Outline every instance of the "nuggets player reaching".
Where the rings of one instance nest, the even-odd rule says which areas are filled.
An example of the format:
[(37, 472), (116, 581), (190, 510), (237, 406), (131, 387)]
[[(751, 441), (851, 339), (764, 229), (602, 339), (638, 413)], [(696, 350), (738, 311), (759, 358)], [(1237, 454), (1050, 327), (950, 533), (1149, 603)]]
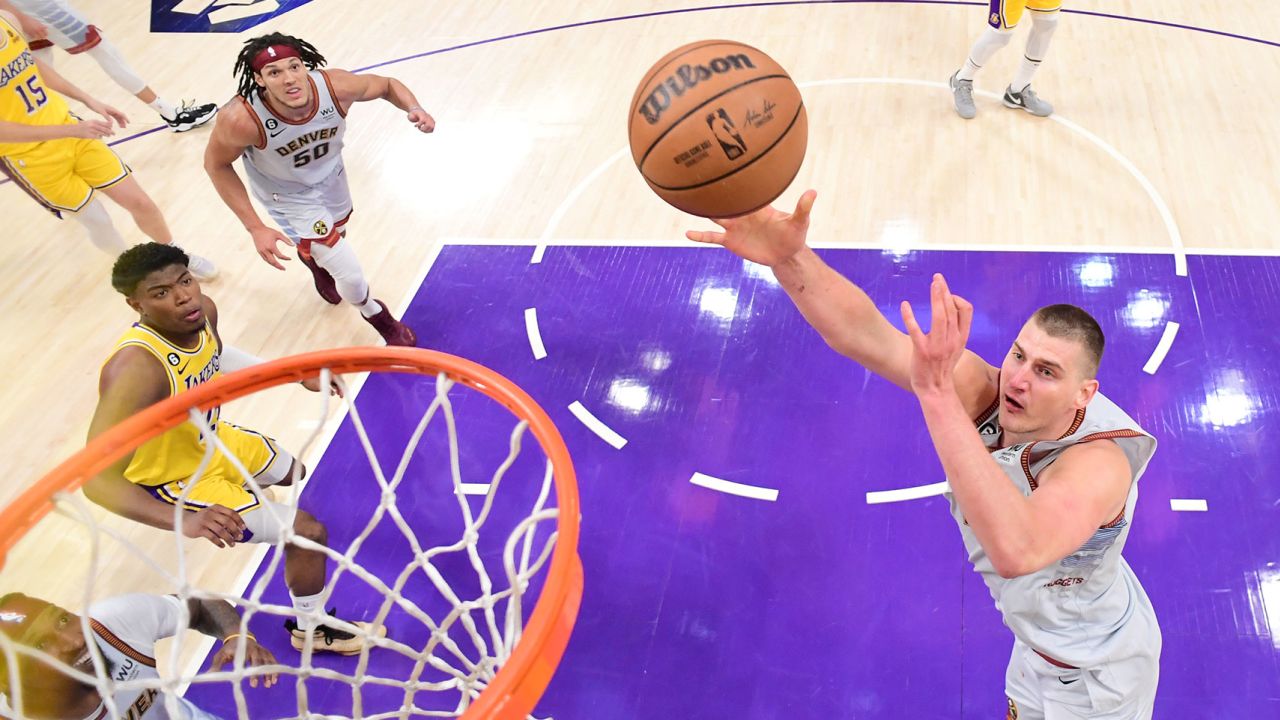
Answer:
[[(234, 69), (240, 77), (239, 95), (221, 111), (206, 151), (205, 168), (221, 197), (249, 232), (262, 259), (282, 271), (280, 260), (288, 260), (278, 244), (296, 245), (299, 258), (312, 272), (317, 292), (330, 304), (352, 303), (389, 345), (415, 345), (414, 331), (392, 316), (390, 308), (372, 296), (357, 257), (345, 238), (352, 204), (341, 153), (348, 111), (353, 103), (383, 99), (407, 113), (407, 118), (420, 132), (431, 133), (436, 123), (407, 88), (394, 78), (319, 69), (327, 61), (308, 42), (275, 32), (246, 42)], [(232, 163), (241, 156), (253, 195), (284, 233), (261, 222)]]
[[(0, 169), (30, 196), (57, 217), (69, 216), (85, 227), (94, 245), (115, 258), (128, 247), (95, 195), (98, 190), (129, 211), (140, 230), (159, 243), (172, 244), (172, 236), (163, 215), (120, 158), (100, 138), (114, 134), (113, 121), (122, 129), (128, 121), (124, 114), (100, 102), (34, 58), (14, 16), (0, 10)], [(80, 102), (104, 119), (79, 120), (72, 114), (64, 95)], [(208, 280), (218, 272), (208, 260), (192, 255), (192, 273)]]
[[(0, 655), (0, 689), (13, 706), (17, 692), (21, 693), (23, 717), (41, 720), (75, 718), (101, 720), (109, 716), (129, 720), (216, 720), (178, 695), (168, 696), (153, 688), (121, 688), (121, 684), (159, 678), (155, 646), (157, 641), (180, 634), (181, 600), (173, 595), (126, 594), (96, 602), (87, 611), (91, 635), (85, 636), (79, 616), (46, 601), (17, 592), (0, 597), (0, 631), (17, 643), (43, 651), (68, 666), (92, 677), (96, 672), (89, 644), (92, 640), (106, 665), (103, 672), (116, 712), (114, 716), (95, 685), (84, 683), (33, 657), (20, 656), (16, 668), (10, 668), (6, 658)], [(238, 644), (244, 643), (245, 667), (275, 665), (275, 657), (250, 634), (240, 634), (240, 616), (232, 605), (223, 600), (189, 599), (186, 603), (189, 627), (222, 642), (211, 662), (210, 671), (215, 672), (234, 660)], [(261, 677), (265, 688), (274, 684), (278, 676), (274, 672)], [(10, 687), (10, 669), (15, 669), (19, 687)], [(250, 686), (257, 687), (259, 676), (249, 675)], [(167, 701), (172, 701), (177, 713), (170, 713)]]
[(900, 307), (907, 334), (896, 329), (862, 290), (828, 266), (805, 243), (815, 193), (808, 191), (791, 215), (768, 207), (742, 218), (718, 221), (725, 232), (688, 232), (688, 239), (720, 244), (744, 259), (768, 266), (803, 316), (833, 349), (916, 396), (950, 486), (947, 496), (971, 562), (986, 584), (1015, 639), (1005, 679), (1010, 720), (1151, 720), (1158, 678), (1161, 634), (1151, 601), (1121, 554), (1133, 521), (1138, 482), (1156, 448), (1156, 441), (1099, 391), (1096, 373), (1104, 347), (1103, 332), (1088, 312), (1067, 304), (1039, 308), (1023, 326), (998, 369), (965, 348), (974, 308), (951, 292), (940, 274), (931, 284), (932, 329), (924, 334), (907, 302)]
[(1025, 10), (1030, 12), (1033, 22), (1023, 59), (1012, 81), (1006, 89), (1003, 98), (1005, 107), (1024, 110), (1036, 116), (1046, 117), (1052, 114), (1053, 108), (1051, 104), (1041, 99), (1030, 87), (1031, 80), (1045, 57), (1059, 21), (1062, 0), (989, 0), (988, 27), (975, 43), (961, 68), (949, 80), (956, 112), (964, 119), (975, 118), (977, 110), (973, 98), (973, 81), (977, 73), (996, 53), (1010, 42), (1013, 33)]
[[(131, 248), (116, 261), (111, 282), (140, 317), (122, 336), (100, 374), (99, 401), (88, 433), (91, 439), (148, 406), (228, 372), (257, 364), (260, 360), (220, 341), (217, 308), (188, 270), (186, 254), (173, 247), (150, 243)], [(187, 422), (153, 438), (85, 484), (86, 497), (114, 513), (154, 527), (179, 531), (189, 537), (204, 537), (220, 548), (240, 542), (275, 543), (290, 525), (296, 535), (322, 545), (328, 541), (325, 527), (307, 511), (259, 498), (250, 490), (232, 460), (217, 450), (203, 473), (193, 479), (203, 459), (206, 441), (198, 425)], [(287, 623), (294, 647), (302, 648), (308, 628), (316, 635), (315, 648), (344, 654), (359, 653), (363, 638), (314, 620), (324, 612), (320, 605), (327, 572), (325, 554), (288, 543), (285, 553), (285, 578), (298, 619)], [(263, 486), (288, 485), (305, 474), (305, 468), (267, 436), (222, 421), (219, 407), (208, 411), (206, 421), (240, 464)], [(174, 527), (174, 509), (188, 490), (180, 527)], [(364, 635), (372, 632), (368, 624), (355, 622)], [(308, 389), (319, 390), (317, 379), (304, 382)]]

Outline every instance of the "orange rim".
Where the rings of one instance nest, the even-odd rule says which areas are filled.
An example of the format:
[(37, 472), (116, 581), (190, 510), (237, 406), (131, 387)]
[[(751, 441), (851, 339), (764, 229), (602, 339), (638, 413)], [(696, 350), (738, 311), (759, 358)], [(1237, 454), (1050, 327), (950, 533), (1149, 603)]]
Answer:
[(457, 383), (483, 393), (525, 421), (553, 465), (558, 509), (557, 540), (547, 577), (533, 612), (510, 658), (495, 678), (462, 716), (466, 720), (519, 720), (531, 713), (559, 664), (576, 619), (583, 591), (583, 571), (577, 552), (580, 511), (573, 464), (560, 433), (544, 410), (521, 388), (495, 371), (460, 357), (419, 348), (361, 347), (313, 352), (275, 360), (222, 376), (151, 406), (99, 436), (36, 483), (0, 512), (0, 568), (19, 539), (54, 508), (52, 497), (57, 492), (73, 492), (125, 453), (187, 420), (191, 407), (203, 411), (267, 388), (315, 377), (325, 368), (336, 374), (382, 372), (433, 375), (443, 372)]

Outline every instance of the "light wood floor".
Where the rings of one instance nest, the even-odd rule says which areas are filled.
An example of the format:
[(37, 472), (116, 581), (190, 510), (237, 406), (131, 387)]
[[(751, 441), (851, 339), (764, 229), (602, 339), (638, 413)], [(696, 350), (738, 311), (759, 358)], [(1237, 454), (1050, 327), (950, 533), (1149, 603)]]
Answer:
[[(782, 63), (798, 82), (848, 80), (804, 90), (811, 124), (807, 164), (781, 202), (788, 205), (807, 186), (820, 190), (811, 239), (826, 243), (912, 242), (948, 245), (1169, 247), (1171, 239), (1157, 204), (1112, 152), (1133, 164), (1167, 206), (1187, 248), (1280, 253), (1280, 133), (1280, 47), (1177, 28), (1068, 14), (1035, 85), (1065, 119), (1098, 138), (1095, 142), (1071, 126), (1005, 110), (988, 97), (972, 123), (958, 120), (943, 89), (910, 84), (866, 84), (867, 78), (945, 82), (983, 26), (983, 7), (874, 3), (723, 9), (592, 25), (527, 36), (395, 64), (376, 71), (404, 80), (439, 122), (434, 136), (420, 136), (384, 102), (361, 105), (350, 112), (346, 159), (356, 206), (350, 234), (378, 297), (400, 306), (434, 246), (450, 238), (540, 238), (572, 189), (625, 145), (624, 118), (635, 85), (652, 61), (680, 44), (705, 37), (730, 37), (761, 47)], [(0, 376), (7, 379), (0, 417), (6, 471), (0, 479), (0, 501), (7, 501), (81, 445), (95, 403), (98, 366), (133, 315), (108, 284), (109, 261), (90, 246), (77, 225), (53, 220), (11, 185), (0, 187), (6, 241), (0, 244)], [(356, 3), (318, 0), (242, 35), (150, 34), (145, 0), (75, 0), (163, 96), (225, 101), (233, 95), (232, 64), (242, 39), (274, 28), (308, 39), (338, 68), (356, 68), (436, 49), (560, 24), (707, 4), (685, 0), (443, 2), (439, 0)], [(200, 168), (207, 129), (182, 135), (160, 132), (116, 146), (163, 209), (180, 243), (217, 261), (224, 275), (205, 290), (220, 303), (223, 338), (264, 358), (377, 339), (352, 310), (322, 305), (296, 260), (286, 274), (264, 265)], [(704, 225), (661, 204), (625, 157), (610, 164), (562, 215), (556, 238), (676, 239), (684, 228)], [(28, 590), (79, 609), (87, 560), (84, 530), (53, 516), (7, 559), (0, 588)], [(1186, 24), (1280, 41), (1280, 14), (1271, 0), (1242, 0), (1227, 14), (1190, 0), (1106, 2), (1067, 2), (1070, 8)], [(312, 406), (303, 390), (282, 389), (231, 407), (223, 415), (267, 431), (295, 447), (308, 432), (298, 424)], [(58, 67), (68, 78), (129, 113), (138, 129), (154, 126), (156, 115), (113, 85), (89, 59), (59, 54)], [(125, 589), (165, 590), (164, 581), (121, 552), (105, 548), (98, 597)], [(195, 582), (227, 589), (248, 555), (187, 543)], [(171, 568), (176, 563), (172, 535), (105, 519)], [(998, 93), (1013, 74), (1026, 30), (978, 78), (979, 89)], [(130, 242), (145, 239), (115, 207), (112, 214)]]

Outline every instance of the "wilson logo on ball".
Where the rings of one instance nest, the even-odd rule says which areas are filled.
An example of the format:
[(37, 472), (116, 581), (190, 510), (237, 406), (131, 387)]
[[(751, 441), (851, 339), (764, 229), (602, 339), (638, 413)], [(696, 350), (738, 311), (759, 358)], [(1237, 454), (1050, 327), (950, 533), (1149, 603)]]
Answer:
[(689, 65), (682, 65), (655, 88), (639, 108), (639, 112), (650, 125), (656, 124), (666, 110), (670, 107), (672, 98), (681, 96), (701, 82), (717, 75), (740, 70), (757, 68), (750, 58), (745, 53), (716, 58), (705, 64)]

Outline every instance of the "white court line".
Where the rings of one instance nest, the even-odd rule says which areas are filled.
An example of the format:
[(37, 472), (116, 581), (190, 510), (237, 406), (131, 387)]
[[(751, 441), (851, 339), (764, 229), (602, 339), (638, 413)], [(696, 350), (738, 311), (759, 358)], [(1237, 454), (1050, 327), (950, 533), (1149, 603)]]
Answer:
[(465, 495), (487, 495), (490, 487), (490, 483), (461, 483), (460, 486), (461, 492)]
[(1163, 332), (1162, 336), (1152, 354), (1142, 369), (1148, 374), (1155, 374), (1165, 358), (1171, 347), (1180, 327), (1179, 323), (1172, 321), (1168, 321)]
[(913, 500), (943, 494), (948, 488), (947, 480), (936, 483), (913, 487), (882, 491), (872, 491), (866, 493), (866, 504), (880, 504)]
[[(1043, 252), (1050, 253), (1168, 255), (1168, 248), (1151, 246), (1102, 245), (1082, 244), (1072, 245), (948, 243), (914, 242), (909, 250), (886, 247), (883, 243), (866, 241), (830, 241), (812, 240), (806, 244), (815, 249), (877, 250), (892, 254), (900, 254), (918, 251), (1009, 252)], [(619, 247), (696, 248), (706, 250), (719, 250), (717, 245), (672, 238), (626, 239), (600, 237), (596, 238), (559, 238), (547, 246), (582, 247)], [(535, 247), (544, 244), (542, 240), (532, 238), (457, 237), (441, 240), (443, 244), (453, 246), (496, 246)], [(1256, 248), (1186, 247), (1184, 252), (1189, 256), (1217, 256), (1280, 257), (1280, 248)]]
[(716, 491), (748, 498), (776, 502), (779, 493), (778, 489), (765, 488), (721, 479), (695, 472), (690, 480), (692, 484)]
[[(347, 402), (340, 401), (340, 410), (324, 421), (322, 433), (305, 457), (300, 458), (308, 468), (316, 468), (348, 413)], [(266, 555), (273, 546), (265, 545), (255, 545), (253, 554), (231, 587), (230, 594), (243, 597), (250, 583), (265, 559)], [(444, 242), (438, 242), (426, 256), (407, 295), (403, 296), (398, 304), (397, 317), (402, 317), (425, 280), (426, 275), (437, 260), (443, 247)], [(196, 644), (197, 651), (183, 670), (183, 677), (192, 677), (199, 672), (212, 647), (214, 638), (203, 636)], [(354, 404), (369, 374), (362, 373), (347, 381), (347, 393)], [(185, 694), (190, 683), (184, 683), (177, 686), (176, 691), (180, 696)], [(299, 497), (312, 478), (304, 479), (298, 490)], [(317, 427), (318, 420), (308, 420), (312, 429)], [(293, 493), (291, 488), (288, 495), (292, 498)]]
[(570, 411), (589, 429), (598, 436), (616, 449), (621, 449), (628, 441), (593, 415), (584, 407), (580, 401), (575, 401), (569, 405)]
[(201, 14), (212, 5), (217, 0), (182, 0), (169, 11), (175, 13), (197, 15)]
[(532, 264), (540, 263), (545, 253), (547, 244), (564, 216), (586, 189), (615, 162), (626, 155), (629, 149), (624, 146), (610, 156), (575, 186), (572, 190), (562, 201), (551, 216), (531, 259)]
[(1173, 511), (1184, 511), (1207, 512), (1208, 508), (1206, 499), (1170, 499), (1170, 506)]
[(538, 324), (536, 308), (526, 308), (524, 314), (526, 330), (530, 344), (535, 360), (539, 360), (548, 356), (541, 336)]

